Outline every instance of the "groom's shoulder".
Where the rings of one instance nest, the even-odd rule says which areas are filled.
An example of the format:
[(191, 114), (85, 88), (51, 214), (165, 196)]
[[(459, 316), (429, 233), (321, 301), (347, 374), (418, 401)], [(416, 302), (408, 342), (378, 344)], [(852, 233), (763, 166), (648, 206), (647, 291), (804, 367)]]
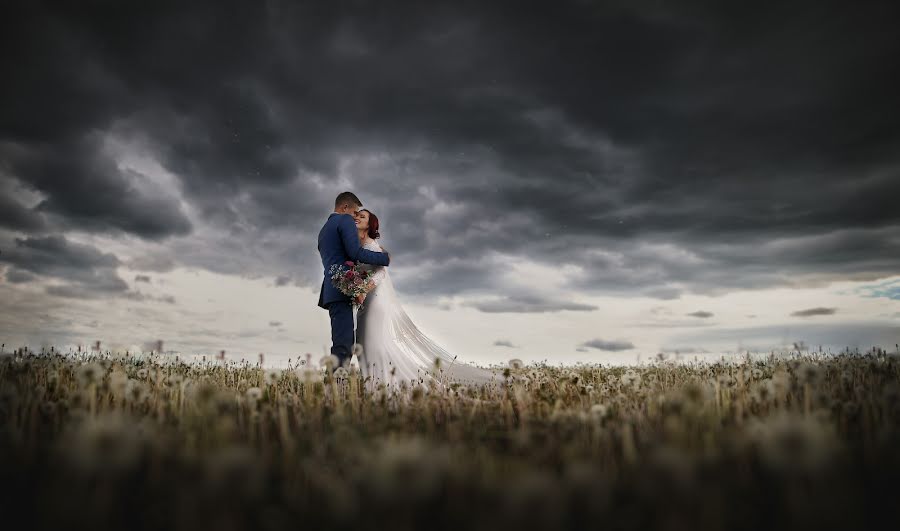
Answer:
[(331, 213), (323, 226), (323, 230), (324, 229), (329, 227), (336, 228), (342, 225), (353, 224), (355, 228), (355, 223), (352, 216), (348, 214)]
[(332, 215), (331, 219), (334, 220), (337, 225), (345, 225), (349, 223), (353, 224), (355, 227), (354, 217), (349, 214), (338, 214), (336, 213)]

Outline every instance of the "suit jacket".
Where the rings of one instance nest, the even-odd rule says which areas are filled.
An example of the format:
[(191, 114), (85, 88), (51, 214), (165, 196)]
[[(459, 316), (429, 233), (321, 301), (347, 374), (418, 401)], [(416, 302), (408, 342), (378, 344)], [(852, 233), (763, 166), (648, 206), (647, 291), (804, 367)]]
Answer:
[(389, 266), (389, 254), (371, 251), (362, 247), (359, 240), (357, 228), (352, 215), (332, 213), (320, 231), (318, 238), (318, 248), (324, 268), (324, 277), (318, 304), (321, 308), (326, 308), (329, 303), (340, 301), (350, 302), (350, 298), (332, 285), (329, 272), (332, 265), (345, 263), (347, 261), (361, 262), (374, 265)]

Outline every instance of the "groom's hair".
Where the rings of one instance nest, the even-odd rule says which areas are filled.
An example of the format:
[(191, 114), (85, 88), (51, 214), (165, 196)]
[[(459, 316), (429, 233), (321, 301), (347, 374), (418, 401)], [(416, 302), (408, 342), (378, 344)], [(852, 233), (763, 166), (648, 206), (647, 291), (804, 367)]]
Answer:
[(347, 204), (352, 204), (362, 208), (362, 204), (358, 197), (351, 192), (347, 191), (338, 195), (335, 200), (335, 209)]

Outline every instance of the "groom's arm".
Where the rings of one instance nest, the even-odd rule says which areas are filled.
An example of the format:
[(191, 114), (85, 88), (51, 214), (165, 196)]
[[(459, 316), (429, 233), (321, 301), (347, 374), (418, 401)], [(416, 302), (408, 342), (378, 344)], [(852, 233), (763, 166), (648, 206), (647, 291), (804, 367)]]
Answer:
[(371, 251), (362, 247), (359, 241), (358, 231), (352, 217), (348, 215), (342, 215), (338, 227), (338, 231), (340, 235), (345, 252), (352, 260), (373, 265), (385, 266), (389, 265), (390, 259), (388, 254)]

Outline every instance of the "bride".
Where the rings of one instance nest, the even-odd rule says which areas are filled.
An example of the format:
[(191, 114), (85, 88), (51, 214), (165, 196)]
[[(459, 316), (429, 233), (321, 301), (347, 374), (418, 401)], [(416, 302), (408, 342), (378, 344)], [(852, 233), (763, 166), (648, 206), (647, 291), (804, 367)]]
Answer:
[[(500, 381), (493, 371), (462, 363), (430, 339), (418, 329), (400, 305), (389, 274), (385, 267), (362, 264), (374, 272), (366, 295), (360, 297), (357, 302), (364, 303), (357, 314), (357, 342), (363, 346), (360, 367), (365, 377), (371, 376), (373, 380), (388, 383), (403, 381), (427, 383), (431, 381), (440, 385), (455, 383), (480, 385)], [(380, 237), (378, 216), (363, 208), (355, 216), (360, 241), (364, 248), (382, 253), (382, 248), (376, 240)]]

